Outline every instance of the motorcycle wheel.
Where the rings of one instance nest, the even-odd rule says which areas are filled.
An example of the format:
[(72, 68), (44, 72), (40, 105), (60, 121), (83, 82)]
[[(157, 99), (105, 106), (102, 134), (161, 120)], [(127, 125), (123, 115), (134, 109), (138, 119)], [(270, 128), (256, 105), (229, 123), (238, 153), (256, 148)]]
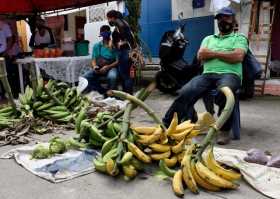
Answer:
[(162, 71), (161, 71), (156, 74), (156, 79), (157, 87), (161, 92), (173, 94), (174, 93), (180, 88), (177, 81), (176, 81), (174, 77), (173, 77), (167, 73)]

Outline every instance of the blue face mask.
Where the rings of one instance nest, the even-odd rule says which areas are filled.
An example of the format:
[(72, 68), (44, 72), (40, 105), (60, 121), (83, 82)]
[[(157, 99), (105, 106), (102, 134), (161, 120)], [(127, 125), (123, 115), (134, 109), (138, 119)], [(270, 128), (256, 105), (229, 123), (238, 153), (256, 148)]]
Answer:
[(109, 32), (105, 31), (107, 32), (102, 32), (101, 31), (100, 36), (104, 38), (102, 39), (108, 40), (109, 38), (110, 40), (111, 32)]

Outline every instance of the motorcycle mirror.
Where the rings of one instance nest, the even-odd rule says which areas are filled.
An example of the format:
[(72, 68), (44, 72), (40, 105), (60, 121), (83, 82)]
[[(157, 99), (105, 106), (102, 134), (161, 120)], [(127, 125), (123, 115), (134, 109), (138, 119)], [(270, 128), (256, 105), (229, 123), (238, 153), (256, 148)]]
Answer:
[(180, 12), (178, 15), (178, 19), (181, 20), (182, 20), (183, 16), (183, 12)]

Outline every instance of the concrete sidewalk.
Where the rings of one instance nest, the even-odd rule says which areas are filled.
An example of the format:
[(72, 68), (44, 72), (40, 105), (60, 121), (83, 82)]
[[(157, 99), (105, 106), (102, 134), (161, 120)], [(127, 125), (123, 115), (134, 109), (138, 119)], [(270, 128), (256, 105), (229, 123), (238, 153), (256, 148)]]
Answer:
[[(144, 199), (153, 198), (168, 199), (177, 198), (173, 193), (170, 182), (166, 181), (160, 181), (152, 176), (147, 179), (138, 179), (128, 182), (97, 173), (91, 174), (62, 183), (57, 184), (53, 184), (37, 177), (27, 171), (15, 163), (14, 160), (0, 160), (0, 199), (94, 199)], [(248, 101), (241, 101), (241, 141), (232, 141), (230, 145), (225, 147), (246, 150), (254, 147), (269, 151), (273, 153), (280, 153), (280, 147), (279, 143), (280, 137), (280, 97), (261, 97)], [(259, 193), (242, 181), (239, 189), (235, 191), (227, 191), (215, 193), (210, 193), (201, 191), (200, 195), (195, 195), (186, 190), (185, 198), (210, 199), (224, 198), (237, 199), (258, 199), (267, 198)], [(173, 96), (164, 95), (156, 91), (147, 101), (147, 104), (153, 108), (158, 115), (162, 117), (174, 98)], [(133, 121), (139, 123), (148, 124), (152, 123), (151, 119), (141, 110), (137, 109), (133, 114)], [(201, 102), (197, 102), (196, 107), (199, 112), (203, 112), (205, 110)], [(0, 154), (1, 154), (16, 146), (7, 146), (0, 148)], [(47, 141), (50, 135), (46, 135), (37, 138)]]

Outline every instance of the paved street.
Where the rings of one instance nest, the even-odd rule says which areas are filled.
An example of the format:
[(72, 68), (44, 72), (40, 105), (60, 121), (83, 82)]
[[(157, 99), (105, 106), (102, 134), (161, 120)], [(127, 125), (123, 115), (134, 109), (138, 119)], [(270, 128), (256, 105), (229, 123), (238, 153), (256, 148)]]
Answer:
[[(35, 176), (18, 165), (12, 160), (0, 160), (0, 199), (81, 199), (108, 199), (112, 198), (117, 199), (143, 199), (152, 198), (169, 199), (176, 198), (173, 193), (169, 181), (160, 181), (152, 176), (148, 179), (137, 179), (131, 182), (126, 182), (120, 179), (115, 179), (101, 174), (95, 173), (74, 179), (63, 183), (53, 184)], [(280, 153), (280, 147), (279, 143), (280, 137), (280, 97), (259, 97), (252, 100), (241, 102), (241, 122), (242, 128), (241, 132), (242, 136), (240, 141), (232, 141), (228, 148), (247, 150), (254, 147), (269, 151), (273, 153)], [(198, 195), (194, 195), (186, 191), (185, 198), (212, 199), (219, 198), (242, 199), (261, 199), (266, 197), (257, 192), (245, 183), (243, 182), (238, 190), (215, 193), (210, 193), (202, 192)], [(155, 92), (146, 102), (162, 117), (165, 112), (172, 101), (174, 97), (160, 94), (159, 92)], [(133, 114), (133, 120), (142, 123), (150, 123), (151, 121), (142, 110), (137, 109)], [(0, 154), (13, 148), (16, 146), (8, 146), (0, 148)], [(196, 106), (199, 111), (204, 111), (203, 105), (199, 101)], [(48, 140), (49, 136), (38, 137), (42, 140)]]

